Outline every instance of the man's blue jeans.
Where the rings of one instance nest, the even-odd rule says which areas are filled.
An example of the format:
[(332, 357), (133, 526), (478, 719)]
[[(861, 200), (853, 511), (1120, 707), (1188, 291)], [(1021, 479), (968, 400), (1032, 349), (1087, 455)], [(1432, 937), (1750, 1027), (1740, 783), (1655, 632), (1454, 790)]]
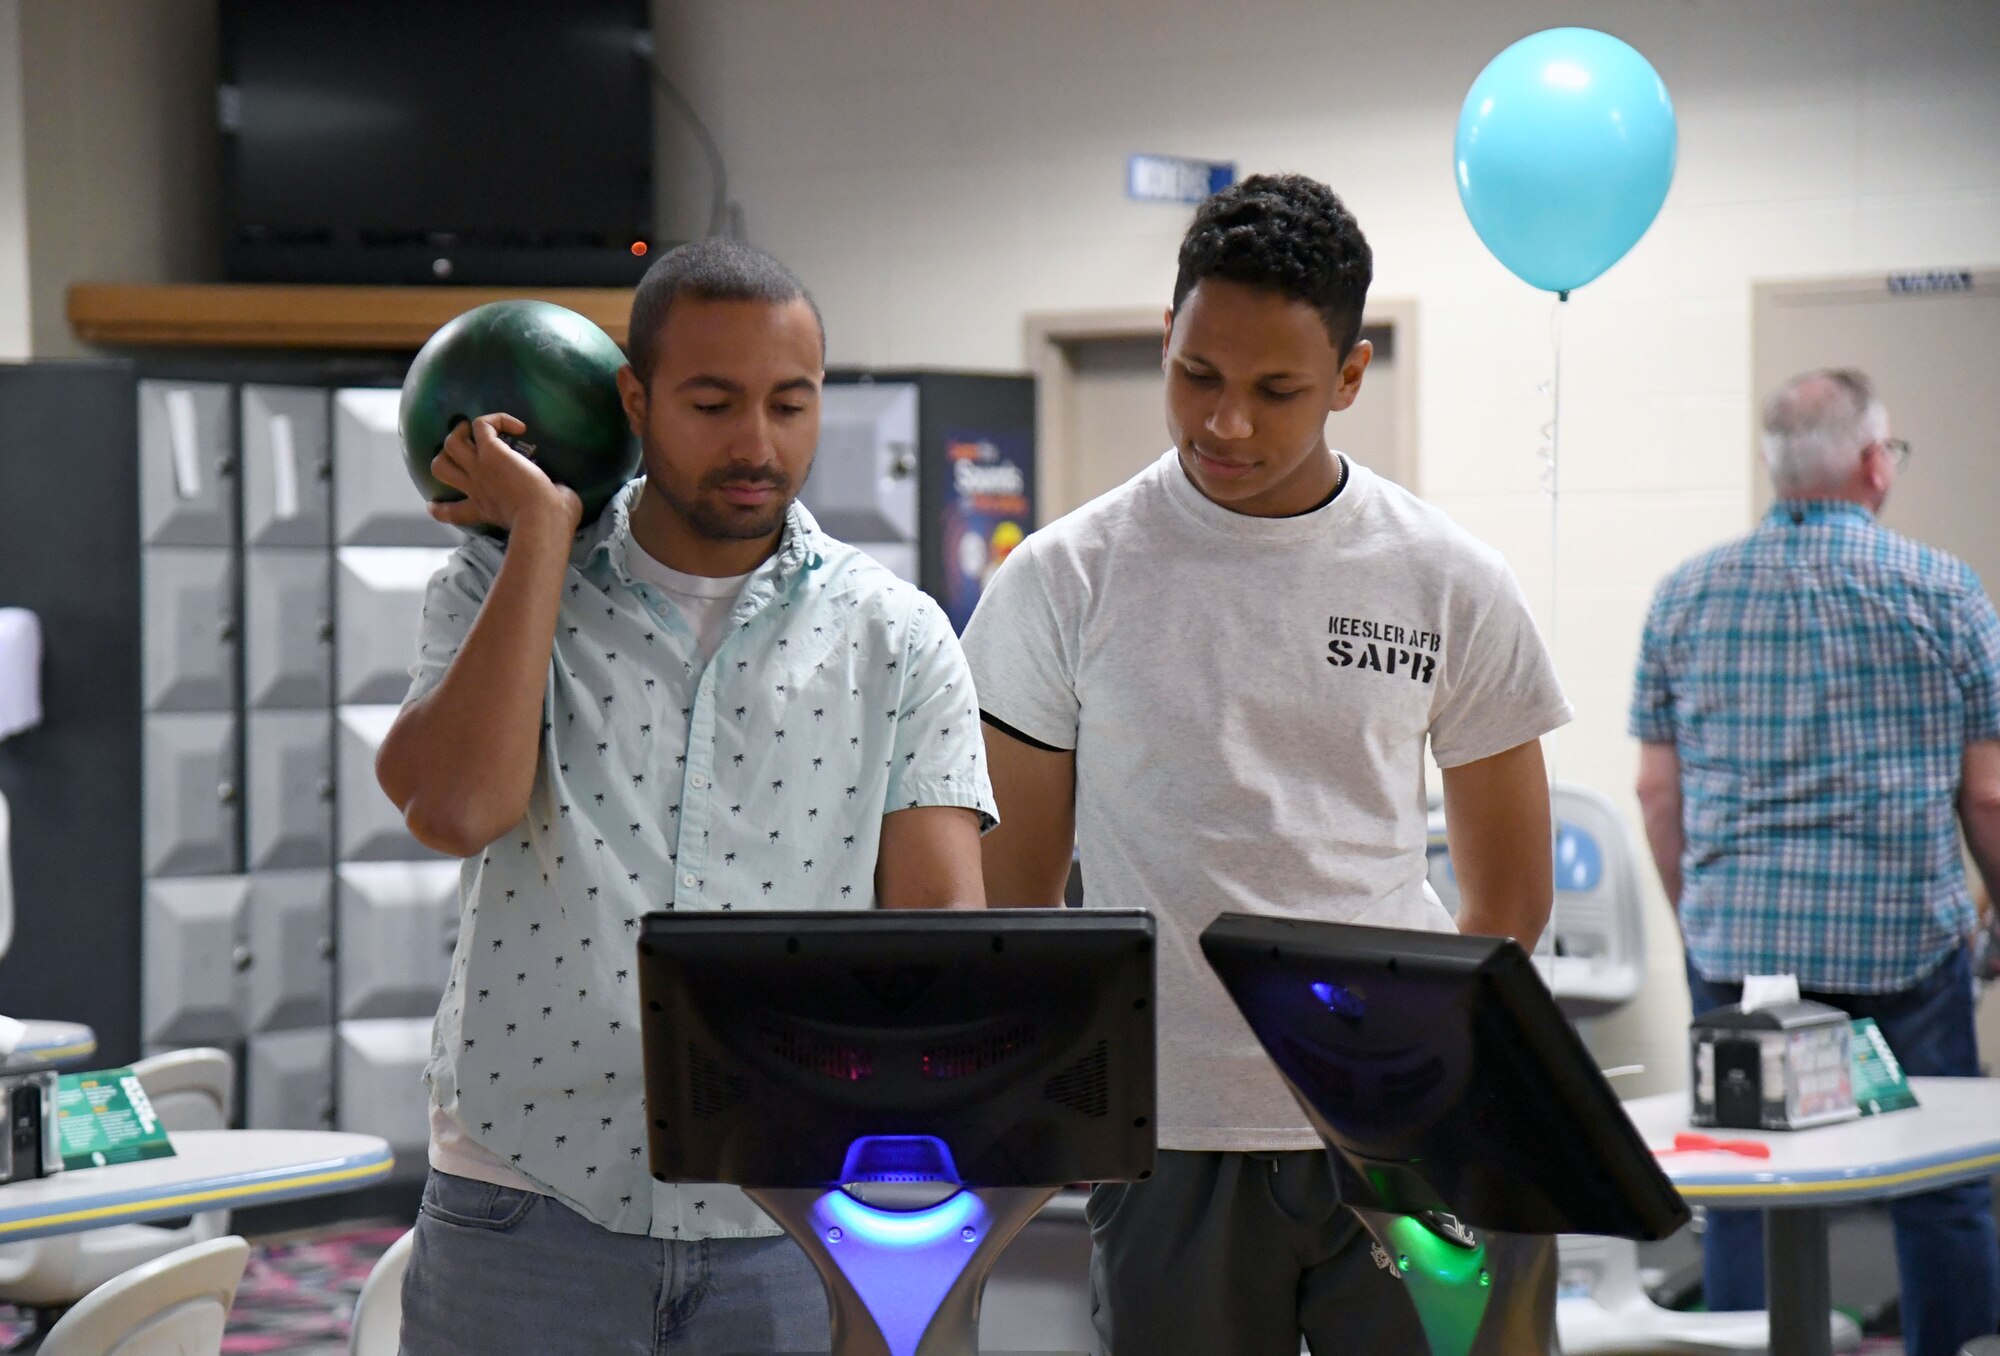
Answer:
[[(1982, 1181), (1894, 1200), (1890, 1205), (1895, 1231), (1904, 1343), (1909, 1356), (1955, 1356), (1965, 1342), (2000, 1328), (2000, 1243), (1996, 1243), (1991, 1185)], [(1962, 947), (1910, 989), (1884, 994), (1805, 993), (1801, 996), (1837, 1007), (1856, 1017), (1873, 1018), (1908, 1075), (1978, 1076), (1969, 953)], [(1766, 1308), (1762, 1213), (1710, 1210), (1704, 1242), (1703, 1287), (1711, 1311)], [(1742, 984), (1705, 981), (1690, 962), (1687, 975), (1695, 1014), (1739, 1002)]]
[(677, 1242), (611, 1232), (549, 1197), (432, 1171), (427, 1182), (402, 1291), (401, 1356), (748, 1356), (752, 1353), (826, 1350), (831, 1331), (824, 1286), (802, 1251), (786, 1237)]

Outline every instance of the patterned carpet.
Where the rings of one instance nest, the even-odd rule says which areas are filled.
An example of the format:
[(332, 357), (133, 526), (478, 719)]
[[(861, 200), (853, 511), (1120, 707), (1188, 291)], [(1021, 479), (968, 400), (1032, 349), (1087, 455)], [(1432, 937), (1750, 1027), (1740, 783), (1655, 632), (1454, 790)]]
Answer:
[[(352, 1226), (261, 1243), (252, 1251), (223, 1342), (224, 1356), (263, 1356), (275, 1352), (293, 1356), (345, 1356), (353, 1303), (376, 1260), (407, 1229), (407, 1223), (356, 1228)], [(0, 1305), (0, 1352), (27, 1335), (27, 1326), (14, 1311)]]

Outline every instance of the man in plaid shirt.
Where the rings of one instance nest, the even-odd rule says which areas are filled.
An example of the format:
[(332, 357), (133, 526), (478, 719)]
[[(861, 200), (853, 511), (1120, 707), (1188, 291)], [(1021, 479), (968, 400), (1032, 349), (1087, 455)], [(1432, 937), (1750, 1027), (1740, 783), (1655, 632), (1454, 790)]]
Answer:
[[(1762, 447), (1779, 501), (1750, 535), (1685, 563), (1660, 585), (1645, 626), (1629, 723), (1642, 744), (1639, 792), (1651, 851), (1683, 932), (1694, 1012), (1738, 1002), (1746, 974), (1795, 974), (1806, 996), (1876, 1020), (1908, 1073), (1977, 1076), (1968, 942), (1976, 921), (1962, 860), (1960, 824), (1988, 888), (2000, 882), (2000, 621), (1974, 573), (1961, 561), (1885, 530), (1875, 519), (1910, 449), (1890, 436), (1886, 411), (1862, 373), (1821, 370), (1792, 379), (1768, 401)], [(1980, 1182), (1894, 1202), (1905, 1346), (1912, 1356), (1948, 1356), (2000, 1323), (2000, 1269), (1989, 1185)], [(1703, 1281), (1711, 1310), (1765, 1307), (1761, 1217), (1753, 1212), (1710, 1212)]]

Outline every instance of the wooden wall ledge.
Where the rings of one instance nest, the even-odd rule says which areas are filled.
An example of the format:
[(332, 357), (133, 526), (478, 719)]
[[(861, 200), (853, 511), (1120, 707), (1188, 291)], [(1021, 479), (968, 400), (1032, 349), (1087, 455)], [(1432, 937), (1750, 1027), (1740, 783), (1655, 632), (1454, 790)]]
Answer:
[(66, 311), (79, 338), (100, 345), (191, 346), (243, 348), (378, 350), (414, 351), (447, 320), (474, 306), (501, 299), (534, 298), (562, 305), (589, 317), (622, 345), (626, 336), (632, 292), (622, 288), (574, 288), (524, 289), (465, 287), (223, 284), (219, 285), (78, 283), (69, 288)]

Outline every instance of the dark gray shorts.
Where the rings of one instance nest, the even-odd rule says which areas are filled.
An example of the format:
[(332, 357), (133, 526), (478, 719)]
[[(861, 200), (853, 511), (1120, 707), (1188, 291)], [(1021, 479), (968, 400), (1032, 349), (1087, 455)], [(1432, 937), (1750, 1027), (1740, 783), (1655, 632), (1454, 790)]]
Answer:
[[(1325, 1152), (1232, 1153), (1161, 1151), (1153, 1177), (1144, 1182), (1103, 1184), (1093, 1190), (1086, 1209), (1092, 1236), (1091, 1288), (1094, 1324), (1109, 1356), (1298, 1356), (1302, 1336), (1315, 1356), (1418, 1356), (1431, 1350), (1406, 1287), (1355, 1215), (1341, 1204)], [(1488, 1250), (1509, 1260), (1496, 1264), (1496, 1280), (1521, 1274), (1535, 1294), (1521, 1296), (1535, 1340), (1524, 1343), (1520, 1326), (1503, 1345), (1482, 1340), (1479, 1352), (1553, 1350), (1554, 1240), (1489, 1235)]]

